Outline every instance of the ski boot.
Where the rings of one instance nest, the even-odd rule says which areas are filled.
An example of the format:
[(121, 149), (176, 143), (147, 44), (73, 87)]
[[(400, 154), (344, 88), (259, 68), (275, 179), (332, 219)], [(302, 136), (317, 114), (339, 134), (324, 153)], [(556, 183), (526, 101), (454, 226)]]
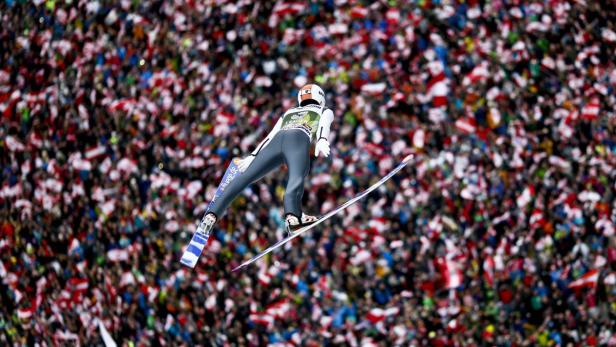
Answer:
[(212, 213), (207, 213), (203, 218), (199, 224), (197, 229), (196, 232), (203, 236), (207, 239), (208, 238), (212, 228), (216, 222), (217, 220), (216, 216)]
[(298, 217), (292, 214), (288, 214), (286, 218), (286, 227), (288, 236), (292, 236), (295, 232), (305, 226), (315, 223), (318, 219), (318, 217), (314, 216), (307, 215), (303, 213), (302, 214), (301, 222)]

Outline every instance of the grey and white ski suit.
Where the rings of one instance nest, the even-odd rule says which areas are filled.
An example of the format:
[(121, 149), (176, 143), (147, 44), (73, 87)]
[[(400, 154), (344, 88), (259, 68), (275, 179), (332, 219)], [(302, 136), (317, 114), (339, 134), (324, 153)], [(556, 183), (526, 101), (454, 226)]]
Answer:
[[(334, 116), (332, 110), (316, 105), (308, 105), (288, 109), (277, 122), (273, 129), (250, 155), (254, 157), (244, 172), (239, 175), (227, 186), (210, 211), (220, 218), (231, 202), (249, 185), (259, 180), (285, 163), (288, 168), (288, 179), (285, 192), (284, 201), (285, 215), (293, 215), (302, 218), (301, 202), (304, 190), (304, 179), (308, 174), (310, 166), (310, 145), (312, 141), (328, 141), (331, 124)], [(329, 154), (329, 146), (328, 142), (326, 144), (328, 150), (326, 156)]]

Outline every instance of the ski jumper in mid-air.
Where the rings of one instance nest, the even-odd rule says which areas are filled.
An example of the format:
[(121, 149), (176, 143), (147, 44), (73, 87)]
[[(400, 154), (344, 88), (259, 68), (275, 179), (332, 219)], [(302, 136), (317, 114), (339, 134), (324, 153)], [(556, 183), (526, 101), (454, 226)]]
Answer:
[(286, 111), (283, 116), (279, 119), (272, 130), (250, 155), (236, 162), (241, 174), (232, 180), (215, 202), (204, 218), (205, 226), (204, 231), (208, 233), (230, 204), (245, 188), (279, 167), (284, 163), (288, 166), (288, 179), (284, 199), (284, 208), (287, 230), (290, 234), (301, 227), (315, 222), (318, 218), (302, 213), (301, 203), (304, 190), (304, 179), (308, 175), (310, 166), (310, 144), (316, 140), (314, 156), (328, 157), (330, 153), (330, 146), (328, 140), (331, 125), (334, 116), (332, 110), (325, 107), (325, 95), (322, 89), (315, 84), (307, 84), (300, 89), (297, 97), (299, 105)]

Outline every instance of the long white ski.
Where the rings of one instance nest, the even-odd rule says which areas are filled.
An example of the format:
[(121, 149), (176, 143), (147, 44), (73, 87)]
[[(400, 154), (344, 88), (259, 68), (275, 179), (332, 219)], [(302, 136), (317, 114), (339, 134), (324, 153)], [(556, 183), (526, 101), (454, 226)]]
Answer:
[(239, 270), (251, 264), (260, 259), (274, 250), (280, 247), (309, 230), (315, 227), (331, 217), (339, 213), (351, 205), (358, 201), (383, 184), (407, 165), (413, 158), (413, 154), (410, 154), (394, 169), (376, 183), (367, 189), (333, 210), (320, 217), (316, 222), (298, 230), (292, 235), (281, 240), (266, 249), (251, 259), (246, 261), (232, 270), (234, 272)]

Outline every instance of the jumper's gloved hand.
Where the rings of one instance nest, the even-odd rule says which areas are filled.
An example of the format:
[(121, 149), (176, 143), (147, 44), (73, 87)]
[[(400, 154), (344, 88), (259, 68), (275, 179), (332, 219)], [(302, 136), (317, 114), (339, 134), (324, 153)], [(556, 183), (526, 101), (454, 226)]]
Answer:
[(315, 146), (315, 157), (318, 157), (320, 153), (323, 157), (327, 158), (330, 154), (330, 147), (329, 142), (324, 138), (320, 138), (317, 142)]
[(248, 156), (242, 159), (239, 159), (236, 163), (240, 172), (244, 172), (250, 165), (255, 158), (255, 156), (251, 154), (251, 155)]

